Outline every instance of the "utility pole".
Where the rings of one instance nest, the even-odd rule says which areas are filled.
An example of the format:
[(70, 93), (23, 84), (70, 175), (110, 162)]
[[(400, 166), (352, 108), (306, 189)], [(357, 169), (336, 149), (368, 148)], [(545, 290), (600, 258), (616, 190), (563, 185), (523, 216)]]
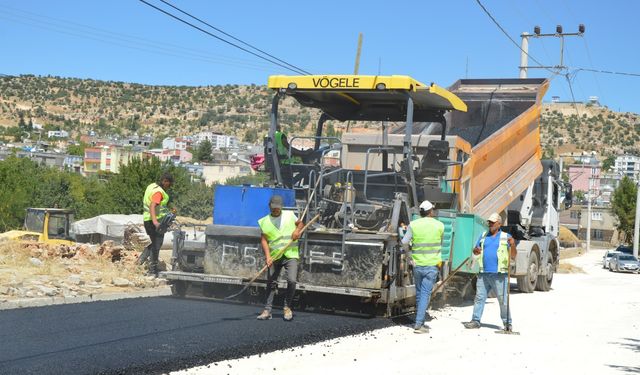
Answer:
[(586, 250), (587, 254), (590, 250), (591, 232), (592, 209), (591, 194), (592, 180), (591, 175), (588, 180), (588, 190), (587, 194), (588, 208), (587, 226), (586, 241)]
[(356, 57), (354, 71), (354, 75), (358, 75), (361, 52), (363, 38), (363, 34), (359, 32)]
[[(357, 48), (355, 63), (354, 70), (354, 75), (358, 75), (359, 69), (360, 60), (363, 37), (363, 33), (359, 33)], [(351, 121), (348, 121), (346, 127), (346, 132), (349, 132), (350, 128), (350, 125)]]
[[(564, 64), (564, 36), (583, 36), (585, 29), (584, 24), (579, 24), (577, 33), (563, 33), (563, 28), (560, 24), (556, 26), (556, 33), (552, 33), (542, 34), (540, 26), (534, 26), (534, 34), (530, 34), (526, 32), (522, 32), (520, 67), (520, 79), (527, 78), (528, 69), (554, 69), (560, 71), (568, 69)], [(560, 38), (560, 61), (559, 65), (553, 66), (528, 66), (528, 52), (529, 38), (539, 38), (541, 37), (555, 37)]]
[(634, 233), (633, 246), (633, 255), (637, 258), (639, 253), (639, 249), (640, 223), (640, 182), (636, 183), (637, 191), (636, 205), (635, 216)]

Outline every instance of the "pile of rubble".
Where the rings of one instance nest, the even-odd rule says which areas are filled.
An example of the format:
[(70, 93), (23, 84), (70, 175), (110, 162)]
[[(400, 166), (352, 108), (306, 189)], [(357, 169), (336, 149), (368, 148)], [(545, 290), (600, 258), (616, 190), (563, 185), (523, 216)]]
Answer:
[(65, 245), (48, 245), (40, 243), (0, 243), (0, 302), (19, 298), (48, 297), (58, 296), (66, 298), (103, 293), (130, 291), (159, 287), (166, 284), (163, 280), (145, 276), (145, 268), (137, 264), (140, 246), (133, 246), (129, 241), (128, 246), (116, 245), (111, 241), (106, 241), (100, 245), (83, 244)]

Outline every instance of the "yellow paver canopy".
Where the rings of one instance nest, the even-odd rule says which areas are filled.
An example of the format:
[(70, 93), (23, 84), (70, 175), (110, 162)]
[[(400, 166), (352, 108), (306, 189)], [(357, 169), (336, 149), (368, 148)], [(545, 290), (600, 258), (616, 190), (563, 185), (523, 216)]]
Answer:
[(326, 114), (339, 121), (406, 121), (408, 96), (413, 100), (413, 121), (431, 121), (435, 115), (448, 110), (467, 111), (467, 105), (454, 94), (445, 89), (434, 84), (426, 85), (407, 76), (321, 75), (299, 76), (269, 76), (268, 87), (274, 90), (284, 92), (298, 101), (301, 105), (320, 109)]

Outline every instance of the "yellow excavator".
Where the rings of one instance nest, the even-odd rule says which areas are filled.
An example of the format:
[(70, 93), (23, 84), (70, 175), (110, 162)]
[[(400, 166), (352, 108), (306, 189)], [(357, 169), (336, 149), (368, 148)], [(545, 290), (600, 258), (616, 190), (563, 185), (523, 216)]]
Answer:
[(0, 234), (0, 240), (27, 241), (34, 241), (54, 245), (72, 245), (74, 242), (70, 235), (70, 229), (73, 219), (74, 211), (70, 209), (50, 208), (28, 208), (24, 223), (24, 230), (13, 230)]

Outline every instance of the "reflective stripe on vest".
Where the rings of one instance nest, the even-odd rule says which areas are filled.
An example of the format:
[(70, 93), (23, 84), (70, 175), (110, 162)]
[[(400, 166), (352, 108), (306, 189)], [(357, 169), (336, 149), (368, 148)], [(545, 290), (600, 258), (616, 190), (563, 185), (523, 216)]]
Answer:
[[(507, 273), (508, 269), (509, 260), (508, 258), (509, 254), (508, 237), (507, 233), (501, 231), (499, 244), (497, 252), (498, 262), (498, 273)], [(484, 272), (483, 263), (483, 259), (484, 243), (488, 232), (483, 233), (480, 245), (481, 251), (482, 251), (478, 258), (479, 266), (479, 272)]]
[[(291, 241), (291, 236), (296, 228), (296, 219), (294, 214), (289, 211), (282, 211), (281, 216), (280, 230), (273, 225), (269, 214), (259, 220), (258, 223), (262, 232), (267, 239), (270, 251), (270, 256), (273, 257), (285, 246)], [(291, 259), (299, 259), (298, 245), (298, 241), (294, 241), (285, 251), (283, 257)]]
[(159, 205), (156, 206), (156, 219), (159, 220), (166, 215), (168, 211), (167, 206), (169, 200), (169, 196), (164, 190), (161, 186), (157, 185), (156, 183), (152, 183), (146, 188), (143, 199), (143, 221), (151, 221), (150, 207), (151, 203), (151, 199), (154, 194), (158, 192), (162, 193), (162, 199)]
[(410, 223), (412, 234), (412, 248), (411, 252), (413, 260), (417, 266), (437, 266), (441, 261), (441, 245), (444, 228), (444, 224), (433, 218), (429, 217), (423, 217)]

